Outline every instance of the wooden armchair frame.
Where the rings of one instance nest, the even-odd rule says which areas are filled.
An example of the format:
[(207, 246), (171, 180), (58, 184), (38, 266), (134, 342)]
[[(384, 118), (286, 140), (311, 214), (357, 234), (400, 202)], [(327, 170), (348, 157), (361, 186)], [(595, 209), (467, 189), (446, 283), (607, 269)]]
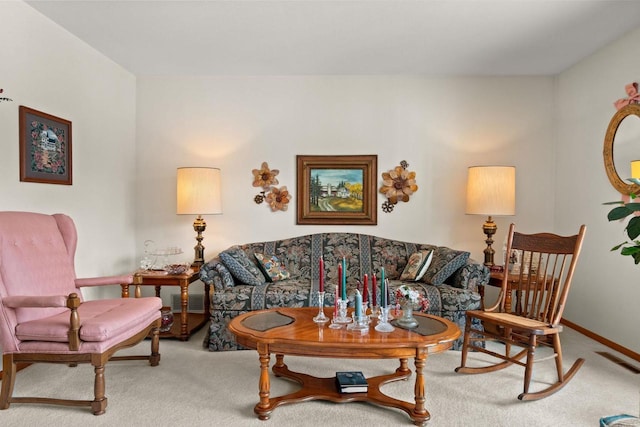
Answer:
[[(23, 212), (0, 212), (0, 343), (3, 353), (3, 374), (0, 392), (0, 409), (8, 409), (12, 403), (54, 404), (68, 406), (89, 406), (95, 415), (103, 414), (107, 406), (104, 371), (106, 363), (111, 360), (148, 360), (151, 366), (157, 366), (160, 360), (159, 345), (160, 310), (162, 302), (157, 297), (129, 299), (124, 298), (84, 301), (78, 289), (88, 286), (130, 284), (134, 281), (131, 275), (76, 279), (73, 262), (77, 239), (75, 226), (69, 217), (61, 214), (51, 215)], [(75, 400), (52, 397), (13, 397), (13, 391), (18, 367), (34, 363), (60, 363), (72, 366), (82, 363), (90, 363), (94, 368), (94, 400)], [(147, 337), (151, 337), (151, 351), (150, 355), (114, 356), (117, 351), (137, 344)]]

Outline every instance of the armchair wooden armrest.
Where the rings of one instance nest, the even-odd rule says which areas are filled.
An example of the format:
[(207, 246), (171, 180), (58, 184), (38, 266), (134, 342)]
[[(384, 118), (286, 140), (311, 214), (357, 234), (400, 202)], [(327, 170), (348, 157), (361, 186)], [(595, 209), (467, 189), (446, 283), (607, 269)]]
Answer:
[(67, 307), (67, 296), (61, 295), (57, 296), (8, 296), (1, 299), (3, 306), (10, 308), (25, 308), (30, 307), (34, 308), (55, 307)]
[(76, 293), (72, 293), (67, 296), (8, 296), (2, 299), (2, 304), (9, 308), (39, 308), (66, 307), (70, 309), (70, 319), (68, 335), (69, 343), (69, 349), (73, 351), (77, 351), (80, 345), (79, 330), (80, 321), (77, 309), (82, 302)]
[(78, 288), (82, 287), (101, 286), (110, 285), (129, 284), (133, 284), (133, 275), (119, 275), (115, 276), (98, 277), (90, 278), (75, 278), (75, 284)]
[(77, 310), (81, 303), (80, 299), (76, 293), (71, 293), (66, 302), (66, 306), (71, 310), (70, 317), (70, 325), (68, 333), (69, 345), (69, 349), (72, 351), (77, 351), (80, 345), (79, 330), (80, 321), (79, 316)]

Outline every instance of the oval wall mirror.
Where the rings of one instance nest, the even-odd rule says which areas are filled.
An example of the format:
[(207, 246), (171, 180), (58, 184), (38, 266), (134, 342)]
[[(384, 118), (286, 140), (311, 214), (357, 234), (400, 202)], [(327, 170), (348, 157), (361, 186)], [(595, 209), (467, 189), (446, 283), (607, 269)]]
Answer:
[(628, 195), (632, 193), (637, 195), (640, 194), (640, 186), (629, 182), (625, 179), (631, 177), (630, 165), (632, 160), (640, 160), (640, 104), (629, 104), (616, 112), (612, 118), (607, 129), (605, 137), (603, 153), (605, 168), (608, 177), (613, 187), (622, 194)]

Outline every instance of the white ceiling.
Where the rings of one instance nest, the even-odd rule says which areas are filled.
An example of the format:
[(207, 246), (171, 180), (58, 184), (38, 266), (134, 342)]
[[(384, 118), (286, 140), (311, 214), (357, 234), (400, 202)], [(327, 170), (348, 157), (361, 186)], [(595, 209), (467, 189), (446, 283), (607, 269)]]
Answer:
[(135, 75), (257, 75), (368, 74), (489, 75), (551, 75), (559, 73), (629, 31), (640, 27), (640, 1), (622, 0), (311, 0), (106, 1), (36, 1), (27, 3)]

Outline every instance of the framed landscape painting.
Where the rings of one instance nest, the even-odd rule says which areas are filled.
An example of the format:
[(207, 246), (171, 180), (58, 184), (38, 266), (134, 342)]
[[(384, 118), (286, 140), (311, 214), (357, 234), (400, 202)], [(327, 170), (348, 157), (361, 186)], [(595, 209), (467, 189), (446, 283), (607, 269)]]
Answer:
[(377, 155), (315, 156), (297, 155), (297, 224), (318, 225), (377, 225), (377, 193), (376, 188), (377, 166)]
[(19, 106), (19, 133), (20, 181), (69, 185), (72, 185), (72, 122), (23, 106)]

